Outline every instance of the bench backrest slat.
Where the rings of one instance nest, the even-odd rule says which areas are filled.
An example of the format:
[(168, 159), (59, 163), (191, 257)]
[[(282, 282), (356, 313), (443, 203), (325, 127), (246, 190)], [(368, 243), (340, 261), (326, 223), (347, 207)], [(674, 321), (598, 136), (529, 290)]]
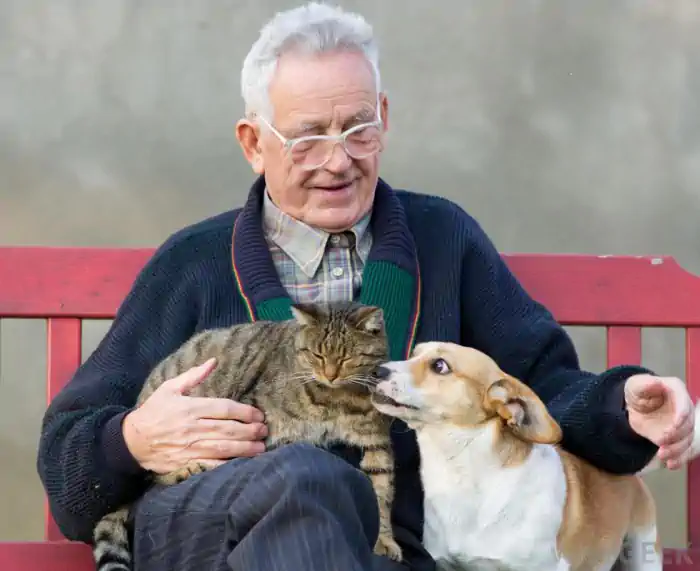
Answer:
[[(688, 514), (688, 534), (691, 545), (696, 546), (700, 545), (700, 459), (698, 459), (689, 466), (687, 498)], [(686, 330), (686, 380), (690, 392), (696, 399), (700, 399), (700, 326), (696, 327), (691, 327)]]
[[(82, 322), (80, 318), (48, 318), (47, 323), (47, 399), (49, 403), (66, 383), (79, 366), (81, 362)], [(53, 519), (47, 502), (45, 506), (45, 537), (49, 540), (59, 540), (63, 537)]]
[[(605, 327), (607, 336), (607, 365), (640, 364), (642, 357), (642, 327), (677, 327), (686, 329), (686, 378), (691, 394), (700, 398), (700, 278), (687, 272), (670, 256), (611, 256), (536, 254), (503, 255), (506, 263), (531, 295), (549, 308), (557, 319), (565, 325)], [(0, 247), (0, 317), (42, 318), (48, 321), (48, 363), (47, 396), (50, 401), (81, 362), (81, 319), (111, 319), (131, 287), (136, 276), (155, 251), (150, 248), (84, 248)], [(688, 539), (691, 544), (700, 545), (700, 460), (690, 464), (688, 475)], [(47, 517), (46, 538), (56, 539), (61, 537), (51, 518)]]
[(615, 326), (606, 328), (607, 342), (607, 351), (606, 362), (608, 367), (612, 367), (624, 364), (633, 365), (640, 365), (642, 358), (642, 328), (638, 326)]

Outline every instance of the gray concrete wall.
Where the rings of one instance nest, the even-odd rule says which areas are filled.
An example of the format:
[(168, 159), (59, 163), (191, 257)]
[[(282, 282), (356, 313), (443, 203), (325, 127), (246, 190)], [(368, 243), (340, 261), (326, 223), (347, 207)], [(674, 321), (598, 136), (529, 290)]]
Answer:
[[(382, 45), (382, 68), (391, 103), (391, 132), (382, 173), (392, 184), (445, 195), (459, 202), (479, 219), (501, 250), (633, 254), (672, 254), (689, 270), (700, 272), (700, 8), (698, 0), (595, 0), (367, 1), (347, 1), (341, 4), (362, 11), (374, 24)], [(178, 227), (241, 203), (252, 177), (234, 138), (233, 127), (242, 110), (238, 82), (240, 64), (264, 19), (293, 2), (212, 0), (162, 2), (155, 0), (0, 0), (0, 244), (155, 246)], [(2, 325), (0, 398), (0, 495), (0, 539), (31, 539), (41, 537), (42, 496), (34, 470), (34, 455), (44, 396), (44, 324), (6, 320)], [(684, 544), (683, 474), (662, 474), (651, 481), (662, 512), (662, 529), (668, 546)], [(645, 363), (669, 374), (682, 375), (682, 334), (645, 334)], [(603, 365), (602, 333), (574, 331), (585, 365), (598, 371)], [(86, 350), (93, 348), (106, 326), (105, 322), (87, 326)]]

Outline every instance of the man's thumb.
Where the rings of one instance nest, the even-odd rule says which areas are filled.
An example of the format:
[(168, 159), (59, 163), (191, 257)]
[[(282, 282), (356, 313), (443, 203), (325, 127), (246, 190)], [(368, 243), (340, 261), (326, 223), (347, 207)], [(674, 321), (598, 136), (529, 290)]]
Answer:
[(169, 381), (170, 388), (176, 392), (181, 394), (185, 394), (199, 384), (209, 375), (216, 365), (216, 358), (212, 358), (201, 364), (188, 370)]
[(635, 397), (642, 399), (649, 399), (663, 396), (666, 392), (666, 388), (663, 383), (656, 379), (652, 380), (651, 379), (639, 386), (635, 392)]
[(666, 391), (665, 386), (659, 380), (649, 376), (645, 375), (629, 379), (626, 389), (626, 403), (630, 410), (634, 410), (642, 414), (648, 414), (658, 409), (664, 403)]

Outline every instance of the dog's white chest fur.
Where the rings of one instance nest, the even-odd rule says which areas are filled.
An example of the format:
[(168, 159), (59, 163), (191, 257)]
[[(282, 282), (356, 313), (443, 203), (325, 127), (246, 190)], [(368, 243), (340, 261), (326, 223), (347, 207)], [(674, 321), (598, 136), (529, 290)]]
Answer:
[(505, 562), (508, 569), (530, 571), (566, 570), (570, 566), (558, 557), (556, 540), (562, 520), (566, 496), (566, 481), (560, 457), (552, 447), (536, 445), (523, 463), (505, 467), (493, 453), (494, 433), (489, 429), (477, 433), (473, 430), (441, 427), (424, 427), (416, 431), (421, 454), (421, 469), (425, 498), (424, 545), (441, 568), (458, 569), (481, 558)]

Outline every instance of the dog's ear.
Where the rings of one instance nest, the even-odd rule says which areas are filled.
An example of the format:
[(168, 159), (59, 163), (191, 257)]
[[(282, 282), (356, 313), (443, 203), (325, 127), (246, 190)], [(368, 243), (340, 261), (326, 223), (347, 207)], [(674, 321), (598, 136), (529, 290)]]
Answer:
[(514, 435), (522, 440), (533, 443), (554, 444), (560, 441), (562, 437), (562, 432), (559, 425), (549, 413), (545, 405), (529, 387), (517, 379), (509, 375), (503, 377), (489, 386), (484, 399), (484, 407), (487, 412), (494, 413), (501, 417)]

